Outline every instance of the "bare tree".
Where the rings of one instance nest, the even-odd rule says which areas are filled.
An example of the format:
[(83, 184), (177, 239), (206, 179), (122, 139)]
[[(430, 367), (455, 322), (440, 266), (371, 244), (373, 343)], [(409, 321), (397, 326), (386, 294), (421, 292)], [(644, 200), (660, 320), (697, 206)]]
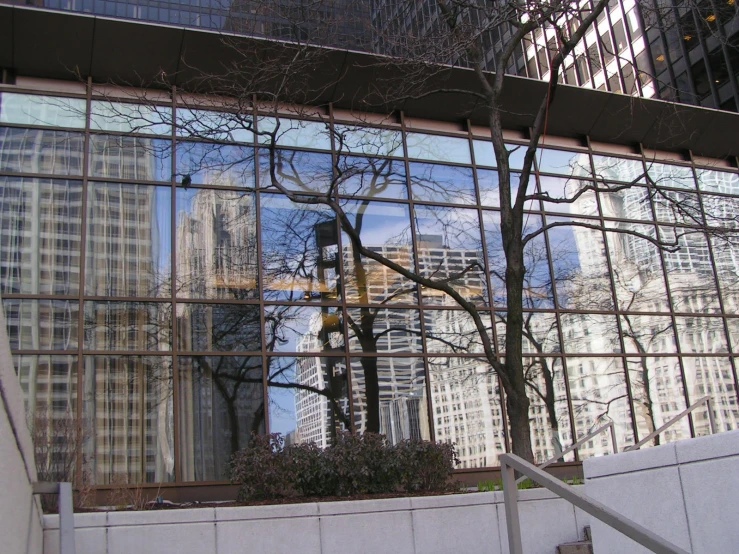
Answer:
[[(180, 136), (209, 140), (218, 154), (200, 153), (197, 164), (206, 168), (209, 164), (242, 171), (244, 166), (260, 164), (259, 190), (278, 192), (297, 205), (328, 212), (343, 234), (351, 252), (347, 273), (354, 281), (343, 285), (365, 303), (377, 302), (369, 290), (368, 267), (380, 266), (395, 276), (395, 283), (383, 303), (396, 296), (424, 290), (436, 291), (468, 315), (481, 354), (503, 384), (514, 453), (533, 461), (529, 416), (531, 389), (546, 402), (552, 427), (556, 424), (552, 369), (535, 357), (545, 388), (537, 388), (523, 348), (524, 338), (540, 353), (545, 349), (527, 314), (537, 272), (529, 262), (538, 240), (559, 227), (577, 227), (599, 233), (621, 233), (668, 251), (679, 249), (684, 232), (677, 215), (696, 223), (696, 212), (681, 197), (660, 192), (658, 178), (640, 169), (630, 182), (614, 186), (601, 177), (583, 182), (561, 198), (537, 188), (533, 176), (538, 149), (547, 132), (548, 114), (558, 90), (562, 66), (606, 7), (608, 0), (600, 0), (587, 7), (564, 1), (518, 2), (479, 2), (471, 0), (439, 0), (427, 4), (433, 15), (421, 26), (387, 26), (374, 30), (374, 44), (392, 55), (374, 58), (369, 62), (378, 77), (371, 86), (355, 93), (354, 106), (367, 111), (433, 96), (467, 97), (478, 109), (484, 109), (497, 168), (500, 248), (505, 262), (492, 268), (480, 257), (454, 269), (434, 267), (383, 249), (367, 242), (362, 218), (369, 201), (348, 202), (340, 197), (368, 186), (376, 191), (391, 185), (380, 160), (363, 165), (351, 160), (352, 141), (388, 143), (383, 130), (365, 131), (361, 138), (329, 123), (323, 97), (336, 81), (315, 81), (325, 62), (326, 51), (315, 46), (328, 36), (317, 28), (323, 20), (342, 26), (346, 20), (316, 18), (311, 27), (292, 26), (291, 43), (259, 43), (230, 36), (223, 39), (231, 55), (218, 72), (202, 73), (188, 85), (200, 95), (189, 96), (163, 73), (157, 86), (169, 88), (185, 115), (173, 121)], [(556, 218), (539, 225), (527, 226), (526, 204), (532, 201), (571, 206), (594, 193), (612, 193), (641, 185), (651, 202), (664, 201), (677, 216), (664, 227), (675, 232), (655, 234), (637, 228), (605, 226), (601, 220)], [(545, 29), (554, 39), (547, 53), (548, 76), (546, 94), (531, 100), (535, 112), (526, 143), (515, 155), (523, 157), (514, 171), (504, 137), (505, 91), (508, 82), (504, 73), (533, 32)], [(303, 154), (281, 150), (296, 123), (289, 117), (306, 115), (322, 126), (315, 126), (316, 140), (329, 140), (335, 153), (325, 166), (295, 159)], [(304, 287), (306, 298), (327, 288), (313, 272), (318, 249), (299, 244), (306, 236), (298, 234), (284, 245), (301, 254), (271, 261), (265, 271), (303, 281), (314, 279), (314, 289)], [(484, 305), (479, 288), (470, 284), (489, 273), (500, 283), (505, 310), (505, 336), (503, 344), (495, 345), (490, 335), (490, 324), (480, 307)], [(376, 353), (378, 336), (373, 327), (374, 309), (361, 308), (357, 317), (347, 315), (349, 327), (366, 352)], [(369, 430), (378, 428), (375, 356), (361, 357), (367, 395)], [(224, 144), (241, 131), (253, 132), (260, 147), (257, 161)], [(448, 83), (449, 64), (469, 66), (475, 78), (460, 88)], [(146, 124), (166, 115), (146, 93), (135, 97), (151, 111), (135, 116)], [(490, 74), (488, 39), (491, 32), (503, 37), (502, 48), (494, 52), (493, 66), (501, 70)], [(414, 18), (417, 2), (396, 2), (399, 22)], [(720, 235), (730, 226), (725, 220), (713, 225), (700, 221), (700, 234)], [(191, 184), (190, 170), (177, 175), (182, 185)], [(411, 252), (410, 235), (394, 238)], [(471, 108), (460, 107), (460, 119)], [(288, 19), (292, 10), (278, 15)]]

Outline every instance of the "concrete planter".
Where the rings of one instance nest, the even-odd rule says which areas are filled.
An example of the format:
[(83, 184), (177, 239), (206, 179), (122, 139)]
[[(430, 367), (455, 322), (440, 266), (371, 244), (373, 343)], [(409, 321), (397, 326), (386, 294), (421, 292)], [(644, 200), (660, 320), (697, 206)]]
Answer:
[[(205, 508), (159, 511), (91, 513), (75, 515), (77, 554), (135, 554), (144, 553), (203, 554), (260, 553), (281, 554), (415, 553), (424, 554), (457, 552), (502, 554), (508, 552), (504, 505), (501, 491), (440, 496), (248, 507)], [(525, 552), (532, 554), (552, 554), (560, 543), (577, 540), (590, 517), (543, 489), (521, 491), (520, 509), (522, 525), (527, 531), (524, 540)], [(58, 515), (45, 515), (44, 520), (44, 553), (58, 553)]]

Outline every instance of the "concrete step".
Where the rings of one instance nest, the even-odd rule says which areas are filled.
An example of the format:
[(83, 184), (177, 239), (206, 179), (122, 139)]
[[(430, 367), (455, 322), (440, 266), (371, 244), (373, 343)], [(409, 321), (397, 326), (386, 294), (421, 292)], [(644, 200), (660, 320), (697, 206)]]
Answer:
[(592, 541), (579, 541), (581, 542), (568, 543), (562, 544), (557, 547), (557, 554), (593, 554)]

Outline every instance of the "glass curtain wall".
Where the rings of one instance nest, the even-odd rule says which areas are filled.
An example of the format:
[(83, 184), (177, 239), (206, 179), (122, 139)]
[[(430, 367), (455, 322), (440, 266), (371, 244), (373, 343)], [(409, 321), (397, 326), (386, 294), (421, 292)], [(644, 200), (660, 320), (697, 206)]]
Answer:
[[(491, 143), (473, 134), (408, 131), (400, 124), (363, 128), (335, 121), (239, 116), (237, 126), (228, 114), (182, 108), (2, 92), (0, 104), (0, 286), (11, 346), (29, 412), (43, 420), (46, 431), (79, 420), (82, 433), (75, 463), (95, 484), (223, 481), (231, 454), (246, 445), (252, 433), (281, 432), (288, 444), (311, 441), (325, 448), (343, 430), (380, 432), (393, 442), (414, 438), (455, 442), (465, 468), (496, 466), (509, 441), (502, 386), (482, 354), (481, 339), (469, 315), (448, 296), (420, 286), (361, 252), (330, 209), (320, 204), (292, 202), (276, 185), (309, 197), (331, 190), (366, 248), (421, 275), (447, 279), (478, 308), (500, 355), (505, 357), (506, 301), (497, 175)], [(620, 449), (643, 438), (697, 400), (709, 394), (720, 430), (738, 427), (735, 350), (739, 349), (739, 249), (721, 233), (705, 233), (705, 226), (734, 228), (739, 198), (739, 174), (735, 170), (656, 162), (642, 156), (618, 157), (590, 149), (540, 149), (526, 214), (524, 360), (531, 405), (532, 442), (537, 459), (544, 462), (605, 421), (614, 421)], [(650, 444), (709, 433), (707, 411), (701, 409)], [(612, 452), (605, 433), (582, 446), (580, 458)], [(255, 128), (280, 131), (274, 150), (256, 140)], [(514, 183), (523, 150), (510, 143)]]

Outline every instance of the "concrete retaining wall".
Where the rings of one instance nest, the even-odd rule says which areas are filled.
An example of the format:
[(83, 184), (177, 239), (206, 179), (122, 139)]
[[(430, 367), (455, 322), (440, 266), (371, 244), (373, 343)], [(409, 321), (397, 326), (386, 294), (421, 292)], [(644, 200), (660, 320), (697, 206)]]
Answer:
[[(657, 447), (584, 461), (585, 493), (694, 554), (710, 554), (739, 552), (739, 452), (739, 430), (706, 437), (681, 441)], [(616, 531), (595, 520), (592, 524), (593, 542), (595, 554), (640, 553), (648, 551)]]
[[(77, 554), (126, 554), (146, 552), (181, 554), (281, 553), (290, 554), (411, 553), (426, 554), (455, 552), (503, 554), (508, 552), (503, 498), (500, 492), (441, 496), (251, 507), (200, 508), (181, 510), (79, 514), (75, 515)], [(521, 491), (520, 513), (524, 536), (524, 549), (527, 554), (553, 554), (560, 543), (577, 540), (590, 519), (587, 515), (543, 489)], [(58, 516), (48, 514), (44, 519), (44, 554), (58, 553)]]
[(37, 497), (33, 497), (31, 484), (37, 479), (31, 437), (26, 424), (26, 417), (21, 388), (14, 369), (10, 353), (3, 311), (0, 307), (0, 499), (0, 551), (9, 554), (36, 554), (42, 551), (42, 530), (40, 505)]

